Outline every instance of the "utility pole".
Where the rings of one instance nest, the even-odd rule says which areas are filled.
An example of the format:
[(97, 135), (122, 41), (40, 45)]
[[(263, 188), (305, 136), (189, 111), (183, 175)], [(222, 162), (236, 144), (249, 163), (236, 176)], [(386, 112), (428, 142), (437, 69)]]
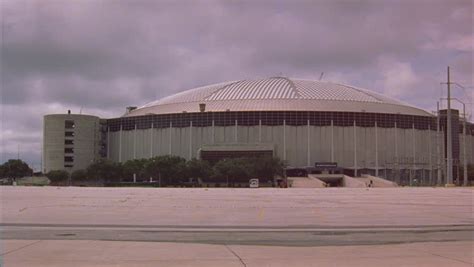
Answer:
[(450, 185), (453, 184), (453, 169), (452, 148), (452, 132), (451, 111), (451, 91), (450, 84), (451, 86), (450, 77), (450, 68), (448, 65), (447, 70), (447, 178), (446, 185)]

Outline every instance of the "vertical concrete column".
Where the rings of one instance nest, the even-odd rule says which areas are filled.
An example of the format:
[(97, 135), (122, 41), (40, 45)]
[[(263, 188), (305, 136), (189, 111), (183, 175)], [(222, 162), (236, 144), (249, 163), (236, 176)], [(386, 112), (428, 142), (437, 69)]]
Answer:
[(467, 142), (467, 131), (466, 127), (467, 121), (466, 114), (464, 114), (465, 119), (464, 121), (463, 140), (463, 166), (464, 164), (463, 173), (463, 186), (467, 186), (468, 177), (467, 176), (467, 156), (466, 152)]
[(415, 145), (416, 147), (415, 138), (415, 127), (413, 122), (412, 127), (412, 167), (410, 173), (410, 186), (412, 186), (412, 184), (415, 172), (416, 158), (416, 150)]
[(469, 157), (468, 161), (468, 164), (472, 164), (473, 162), (473, 158), (474, 150), (472, 145), (472, 141), (473, 137), (469, 131), (467, 138), (468, 137), (467, 141), (468, 143), (468, 156), (469, 154), (468, 159)]
[(262, 139), (262, 122), (260, 118), (259, 120), (259, 143), (261, 143)]
[(107, 127), (107, 159), (110, 159), (110, 145), (111, 147), (110, 140), (110, 127)]
[(283, 159), (286, 160), (286, 120), (283, 120)]
[(441, 126), (440, 138), (441, 142), (441, 154), (442, 158), (441, 169), (441, 184), (439, 185), (444, 185), (446, 182), (447, 176), (446, 178), (447, 159), (445, 156), (446, 154), (446, 144), (444, 141), (444, 134), (446, 130), (447, 129)]
[(472, 138), (469, 132), (468, 131), (466, 137), (467, 153), (466, 157), (467, 159), (467, 163), (468, 165), (471, 164), (472, 160), (472, 151), (471, 140)]
[(150, 158), (154, 157), (153, 156), (153, 145), (154, 147), (153, 140), (153, 136), (154, 126), (152, 121), (150, 131)]
[(334, 151), (334, 123), (332, 119), (331, 121), (331, 162), (335, 162)]
[(399, 184), (401, 179), (400, 168), (400, 162), (398, 154), (398, 132), (397, 123), (395, 120), (394, 127), (395, 151), (395, 161), (397, 172), (397, 181)]
[(234, 136), (234, 142), (237, 143), (238, 141), (238, 122), (239, 121), (235, 120)]
[(379, 177), (379, 165), (378, 148), (378, 128), (377, 121), (375, 121), (375, 168), (376, 168), (375, 172), (375, 176)]
[(136, 159), (136, 137), (137, 129), (137, 125), (135, 124), (133, 139), (133, 159)]
[(307, 120), (307, 166), (311, 166), (310, 161), (311, 154), (311, 150), (310, 145), (311, 145), (310, 140), (310, 133), (311, 135), (310, 126), (310, 120)]
[(120, 126), (119, 137), (119, 162), (122, 162), (122, 125)]
[(172, 132), (171, 134), (172, 128), (172, 121), (170, 121), (169, 132), (169, 155), (173, 154), (172, 153)]
[(429, 137), (429, 157), (429, 185), (432, 185), (433, 183), (433, 177), (432, 173), (433, 169), (432, 160), (432, 136), (431, 125), (428, 125)]
[(193, 159), (192, 158), (192, 136), (193, 124), (191, 120), (190, 123), (190, 128), (189, 143), (189, 160)]
[(441, 143), (440, 136), (441, 138), (440, 131), (440, 118), (439, 111), (438, 109), (437, 128), (436, 140), (437, 152), (437, 185), (441, 185), (442, 181), (441, 159), (442, 152), (441, 151)]
[(98, 133), (99, 135), (99, 128), (96, 121), (95, 123), (94, 121), (94, 139), (93, 144), (94, 148), (93, 162), (96, 162), (97, 156), (96, 151), (98, 151), (97, 147), (99, 140)]
[(354, 146), (354, 176), (357, 176), (358, 172), (357, 161), (357, 135), (356, 122), (354, 119), (353, 124), (353, 128)]
[(215, 144), (215, 122), (213, 118), (212, 123), (212, 129), (211, 127), (212, 131), (212, 138), (211, 136), (212, 140), (212, 144)]

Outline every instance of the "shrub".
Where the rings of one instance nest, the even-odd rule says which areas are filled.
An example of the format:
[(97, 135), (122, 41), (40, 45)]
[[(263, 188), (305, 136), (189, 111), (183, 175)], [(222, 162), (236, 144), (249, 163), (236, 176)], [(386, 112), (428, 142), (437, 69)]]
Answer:
[(149, 160), (145, 165), (145, 172), (148, 177), (152, 177), (156, 180), (160, 179), (161, 184), (162, 186), (170, 184), (174, 184), (175, 185), (183, 183), (187, 177), (186, 176), (186, 159), (176, 156), (165, 155), (167, 156), (161, 156), (155, 157)]
[(198, 178), (204, 181), (208, 181), (210, 177), (211, 177), (213, 173), (210, 164), (206, 161), (193, 158), (193, 159), (187, 162), (186, 163), (186, 176), (189, 178)]
[(248, 182), (252, 175), (252, 167), (249, 160), (242, 158), (238, 158), (234, 159), (224, 159), (217, 162), (213, 169), (214, 171), (214, 179), (218, 181), (224, 181), (228, 184), (232, 184), (235, 182)]
[(121, 181), (123, 174), (122, 164), (114, 162), (107, 160), (101, 160), (94, 163), (89, 166), (86, 171), (87, 173), (87, 177), (96, 181), (117, 182)]
[(133, 178), (133, 174), (136, 174), (136, 177), (138, 181), (142, 181), (147, 179), (145, 169), (145, 167), (148, 161), (147, 159), (135, 159), (133, 160), (129, 160), (125, 162), (122, 166), (123, 170), (123, 178), (128, 180), (132, 180)]
[(74, 181), (83, 181), (87, 180), (87, 172), (84, 170), (74, 170), (71, 175), (71, 179)]
[(67, 181), (69, 177), (69, 173), (67, 171), (61, 170), (54, 170), (47, 173), (46, 172), (46, 177), (54, 184), (62, 183)]
[(262, 180), (265, 181), (273, 180), (274, 176), (284, 176), (285, 163), (278, 158), (274, 157), (261, 157), (255, 158), (252, 162), (252, 172), (253, 176)]

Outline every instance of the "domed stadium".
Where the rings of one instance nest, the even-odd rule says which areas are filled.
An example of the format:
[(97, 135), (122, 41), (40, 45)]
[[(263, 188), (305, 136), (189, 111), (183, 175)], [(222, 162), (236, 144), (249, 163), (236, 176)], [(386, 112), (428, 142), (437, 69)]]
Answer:
[(431, 114), (395, 100), (370, 91), (350, 86), (335, 83), (276, 77), (267, 79), (234, 81), (201, 87), (185, 91), (147, 104), (125, 115), (126, 117), (153, 114), (164, 114), (188, 112), (200, 112), (199, 105), (206, 104), (205, 112), (239, 111), (249, 112), (260, 111), (325, 111), (382, 113), (403, 114), (419, 116), (431, 116)]
[[(369, 174), (400, 182), (417, 179), (432, 182), (436, 173), (444, 167), (445, 143), (443, 128), (446, 124), (446, 119), (438, 121), (438, 117), (426, 111), (372, 91), (338, 83), (280, 77), (261, 79), (232, 81), (200, 87), (184, 91), (149, 103), (137, 108), (130, 106), (122, 117), (107, 120), (103, 127), (104, 150), (102, 155), (114, 161), (123, 162), (132, 159), (147, 158), (163, 155), (176, 155), (188, 159), (199, 158), (213, 162), (229, 157), (272, 155), (286, 161), (289, 168), (310, 170), (319, 164), (335, 166), (346, 174), (354, 176)], [(468, 124), (468, 137), (463, 138), (462, 123), (458, 113), (453, 113), (453, 131), (460, 133), (453, 138), (453, 158), (461, 160), (460, 143), (469, 147), (466, 157), (473, 164), (473, 126)]]

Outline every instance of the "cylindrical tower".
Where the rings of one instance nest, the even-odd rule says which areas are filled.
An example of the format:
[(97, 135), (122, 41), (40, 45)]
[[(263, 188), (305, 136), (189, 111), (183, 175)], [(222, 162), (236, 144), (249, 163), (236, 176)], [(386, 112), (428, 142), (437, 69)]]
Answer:
[(105, 146), (105, 141), (100, 118), (95, 116), (78, 114), (51, 114), (44, 116), (43, 139), (43, 172), (48, 172), (52, 170), (65, 170), (70, 171), (87, 168), (93, 162), (104, 156)]

